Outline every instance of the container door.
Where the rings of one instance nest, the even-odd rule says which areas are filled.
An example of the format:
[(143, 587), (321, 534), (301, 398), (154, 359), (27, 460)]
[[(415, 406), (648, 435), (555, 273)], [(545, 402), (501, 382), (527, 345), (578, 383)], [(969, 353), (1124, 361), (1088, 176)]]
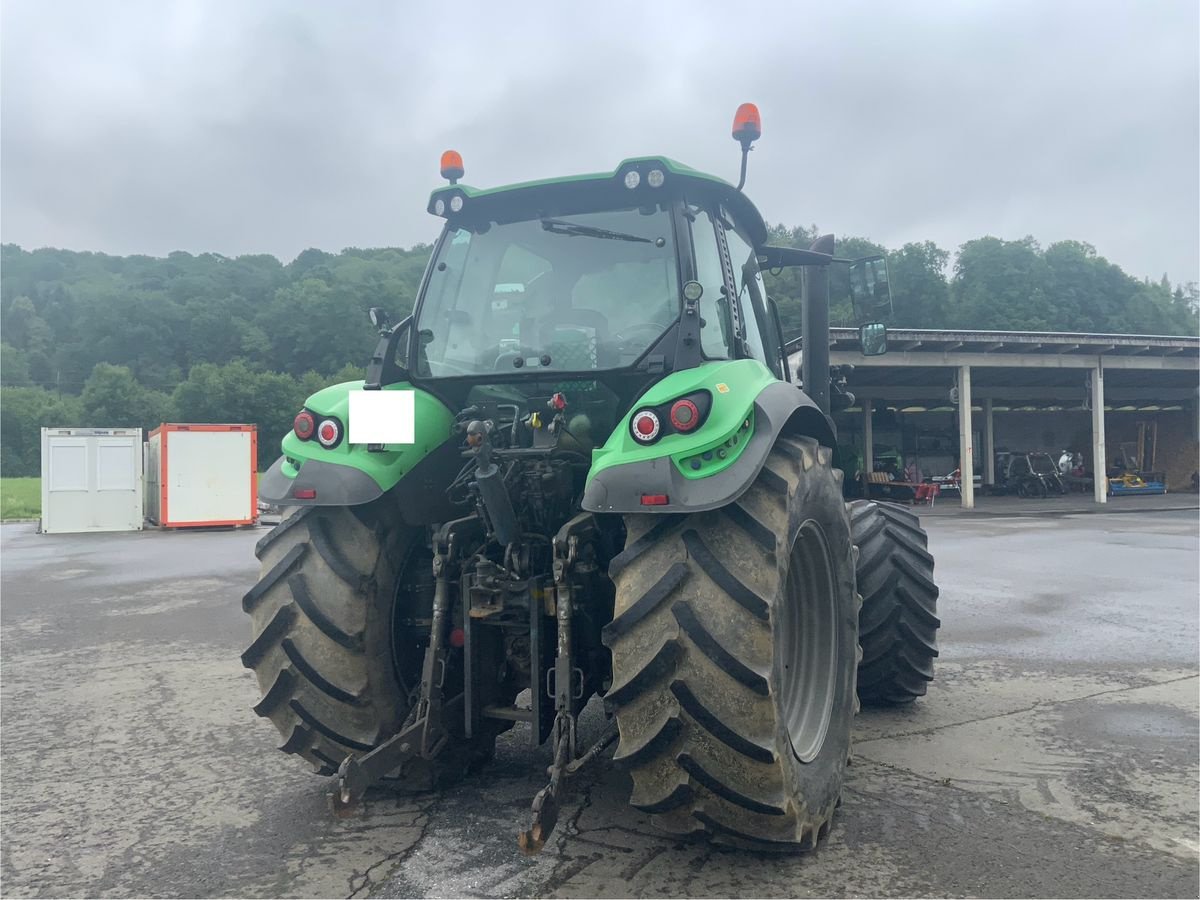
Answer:
[(254, 514), (252, 480), (254, 472), (252, 432), (247, 430), (229, 431), (180, 429), (170, 431), (161, 449), (166, 461), (159, 466), (166, 480), (166, 507), (162, 512), (163, 524), (169, 526), (194, 525), (231, 525), (251, 522)]

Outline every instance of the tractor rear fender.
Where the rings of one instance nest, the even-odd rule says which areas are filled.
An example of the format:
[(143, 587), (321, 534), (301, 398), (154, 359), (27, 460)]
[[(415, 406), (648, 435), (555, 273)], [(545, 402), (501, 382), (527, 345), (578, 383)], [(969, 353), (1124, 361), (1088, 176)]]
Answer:
[[(754, 360), (712, 362), (701, 367), (677, 372), (658, 382), (636, 402), (602, 448), (595, 451), (582, 502), (585, 511), (615, 513), (669, 513), (694, 512), (723, 507), (740, 497), (754, 482), (780, 435), (805, 435), (830, 448), (836, 448), (835, 429), (831, 420), (795, 385), (777, 380), (765, 366)], [(693, 432), (680, 433), (665, 422), (673, 401), (704, 392), (711, 398), (711, 407)], [(665, 432), (652, 443), (642, 444), (632, 434), (631, 423), (641, 410), (655, 409)]]
[[(425, 391), (415, 390), (415, 442), (411, 444), (386, 444), (379, 450), (369, 450), (367, 445), (352, 445), (349, 441), (349, 398), (352, 392), (363, 390), (363, 381), (355, 381), (330, 386), (310, 396), (303, 407), (315, 418), (315, 429), (310, 439), (301, 439), (293, 429), (282, 438), (282, 455), (259, 480), (259, 498), (266, 503), (279, 506), (351, 506), (370, 502), (393, 488), (451, 436), (453, 415), (441, 402)], [(338, 426), (338, 441), (329, 447), (323, 446), (317, 436), (321, 423), (331, 418)], [(383, 390), (414, 390), (409, 383), (386, 385)]]

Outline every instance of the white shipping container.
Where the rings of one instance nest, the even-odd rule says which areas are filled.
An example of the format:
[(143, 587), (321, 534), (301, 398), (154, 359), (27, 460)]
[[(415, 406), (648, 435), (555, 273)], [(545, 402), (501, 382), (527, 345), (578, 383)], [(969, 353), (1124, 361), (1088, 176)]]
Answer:
[(142, 431), (137, 428), (43, 428), (41, 432), (41, 532), (46, 533), (67, 533), (140, 530), (143, 526)]
[(150, 433), (146, 453), (146, 516), (151, 522), (166, 527), (188, 527), (252, 524), (257, 516), (257, 437), (255, 425), (164, 424)]

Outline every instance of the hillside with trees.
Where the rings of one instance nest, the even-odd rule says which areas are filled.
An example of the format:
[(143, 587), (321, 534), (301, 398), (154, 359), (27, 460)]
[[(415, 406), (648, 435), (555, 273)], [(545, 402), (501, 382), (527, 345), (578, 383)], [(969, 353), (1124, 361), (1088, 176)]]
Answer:
[[(160, 258), (45, 249), (29, 251), (7, 243), (0, 251), (0, 470), (6, 476), (38, 474), (40, 426), (90, 425), (151, 427), (163, 421), (255, 422), (263, 433), (259, 464), (269, 464), (277, 452), (277, 442), (306, 396), (326, 384), (360, 377), (376, 337), (365, 316), (370, 306), (385, 306), (397, 320), (410, 312), (431, 247), (350, 249), (334, 254), (308, 249), (286, 266), (274, 257), (176, 253)], [(1082, 242), (1063, 241), (1042, 249), (1032, 237), (1010, 242), (986, 236), (962, 245), (951, 268), (951, 254), (930, 242), (911, 243), (889, 253), (897, 327), (913, 327), (1197, 334), (1197, 287), (1134, 279)], [(800, 292), (797, 272), (767, 273), (768, 291), (779, 301), (788, 337), (798, 333)], [(772, 243), (808, 246), (818, 229), (771, 227)], [(867, 239), (849, 238), (838, 242), (838, 255), (854, 257), (886, 251)], [(852, 324), (848, 304), (836, 303), (831, 316), (833, 324)]]

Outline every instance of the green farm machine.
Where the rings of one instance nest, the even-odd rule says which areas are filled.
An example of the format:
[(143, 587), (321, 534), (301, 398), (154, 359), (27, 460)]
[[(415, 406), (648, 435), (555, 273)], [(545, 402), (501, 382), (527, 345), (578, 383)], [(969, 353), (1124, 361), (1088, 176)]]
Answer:
[[(743, 192), (748, 151), (761, 132), (757, 108), (740, 107), (732, 132), (743, 148), (738, 186), (660, 157), (629, 158), (612, 171), (480, 190), (461, 184), (462, 158), (448, 150), (427, 211), (444, 221), (411, 316), (394, 325), (382, 309), (370, 310), (380, 336), (364, 381), (335, 385), (311, 395), (282, 442), (282, 456), (260, 480), (260, 497), (285, 511), (281, 523), (257, 543), (262, 579), (243, 597), (254, 638), (242, 657), (263, 690), (255, 711), (280, 729), (282, 748), (333, 779), (332, 807), (345, 814), (375, 785), (435, 791), (490, 759), (499, 734), (524, 722), (535, 746), (550, 741), (553, 762), (518, 843), (527, 853), (539, 850), (553, 828), (569, 777), (617, 743), (612, 759), (632, 775), (632, 804), (665, 830), (758, 850), (807, 850), (824, 835), (839, 804), (858, 702), (904, 704), (923, 694), (936, 658), (936, 587), (925, 535), (911, 512), (885, 504), (844, 501), (831, 408), (852, 400), (829, 375), (828, 336), (830, 266), (846, 264), (865, 354), (884, 353), (890, 296), (885, 259), (838, 260), (829, 235), (807, 249), (769, 246), (763, 218)], [(800, 345), (786, 342), (761, 270), (804, 267), (802, 381), (787, 362)], [(577, 719), (594, 695), (610, 719), (598, 740), (581, 741)]]

